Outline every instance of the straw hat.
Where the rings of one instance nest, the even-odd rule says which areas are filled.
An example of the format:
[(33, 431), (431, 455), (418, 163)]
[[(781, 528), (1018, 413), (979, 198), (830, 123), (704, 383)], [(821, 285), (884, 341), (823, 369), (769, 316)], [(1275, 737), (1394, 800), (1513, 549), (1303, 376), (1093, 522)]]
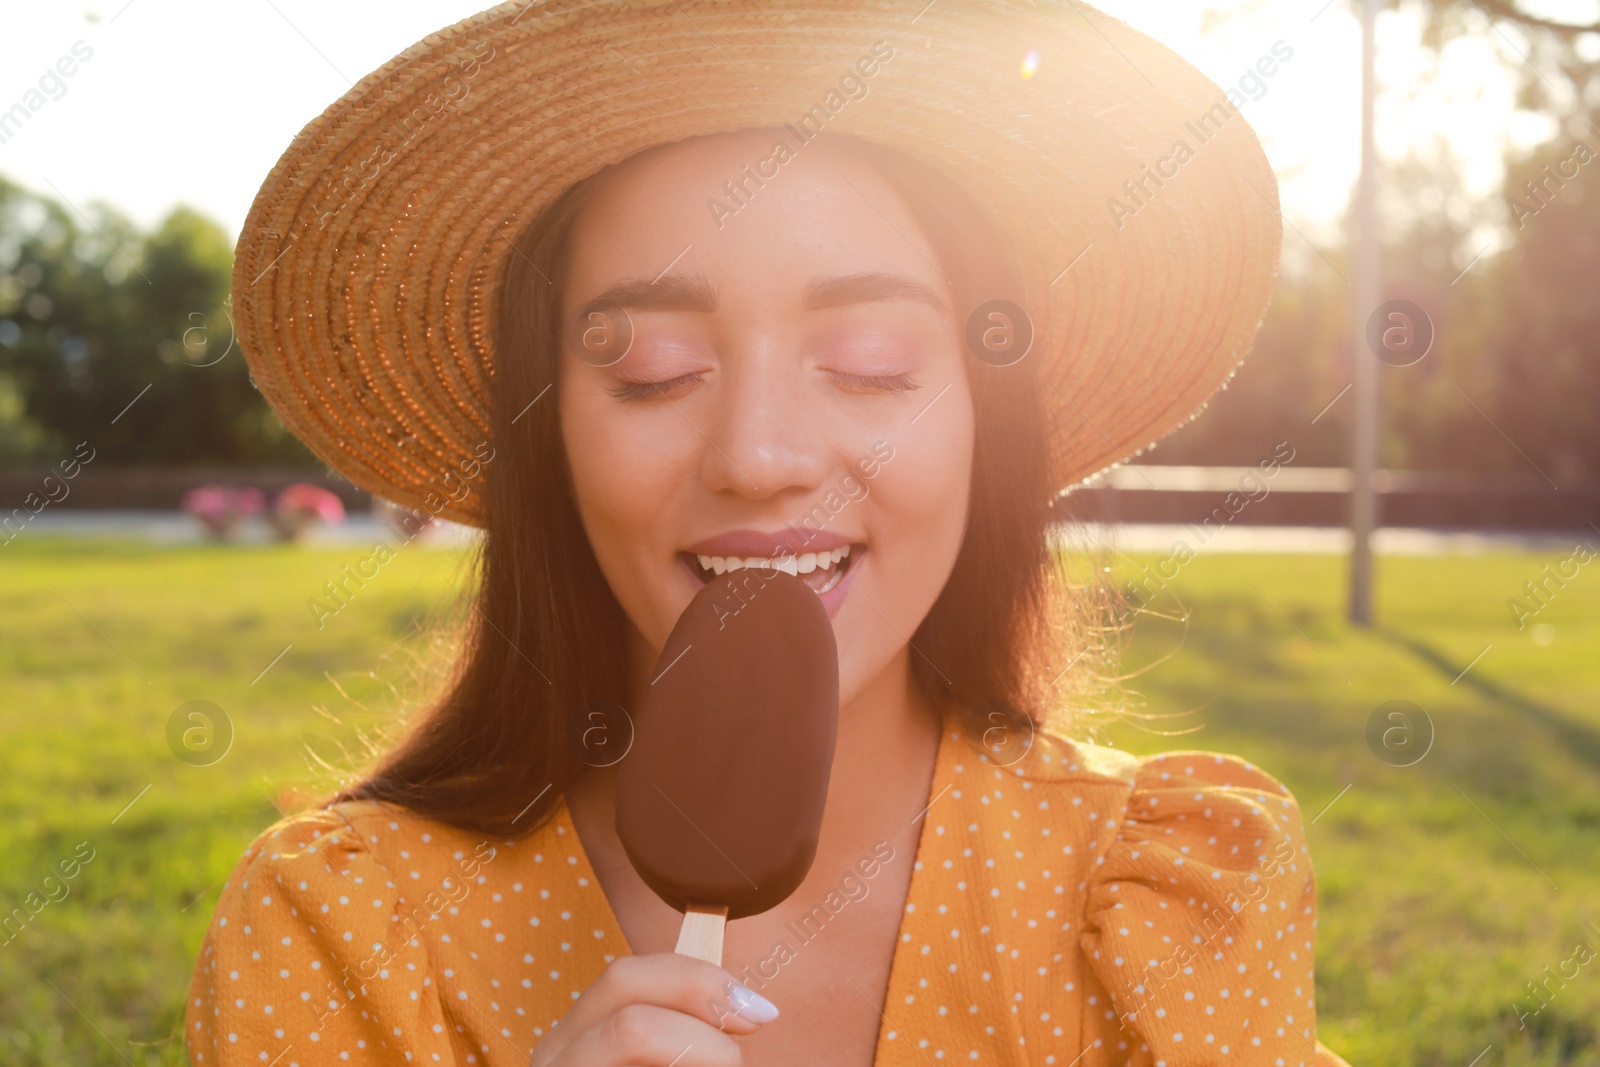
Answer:
[(292, 429), (336, 470), (374, 494), (481, 526), (484, 495), (467, 484), (489, 446), (496, 318), (511, 245), (540, 210), (576, 181), (652, 145), (744, 127), (822, 128), (892, 145), (940, 167), (994, 213), (1018, 251), (1038, 332), (1030, 352), (1048, 414), (1055, 486), (1065, 489), (1141, 450), (1194, 415), (1244, 357), (1268, 302), (1280, 243), (1276, 182), (1254, 134), (1217, 86), (1163, 46), (1075, 0), (827, 0), (758, 4), (713, 0), (517, 0), (430, 35), (364, 79), (299, 133), (260, 189), (238, 243), (233, 290), (239, 336), (256, 384)]

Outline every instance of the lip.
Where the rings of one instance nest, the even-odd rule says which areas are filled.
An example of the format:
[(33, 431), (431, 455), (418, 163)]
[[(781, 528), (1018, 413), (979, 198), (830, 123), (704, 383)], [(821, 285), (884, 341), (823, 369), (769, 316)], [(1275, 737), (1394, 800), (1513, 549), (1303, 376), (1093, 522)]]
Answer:
[(835, 533), (800, 529), (791, 526), (769, 532), (742, 529), (731, 531), (699, 541), (684, 550), (692, 555), (704, 555), (748, 557), (774, 557), (832, 550), (859, 542)]

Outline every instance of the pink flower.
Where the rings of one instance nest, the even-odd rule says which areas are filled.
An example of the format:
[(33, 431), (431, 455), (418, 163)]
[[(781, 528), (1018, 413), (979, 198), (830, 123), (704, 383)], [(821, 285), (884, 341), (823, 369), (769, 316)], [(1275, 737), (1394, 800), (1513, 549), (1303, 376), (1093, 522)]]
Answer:
[(184, 494), (181, 504), (183, 510), (205, 521), (225, 521), (234, 520), (261, 513), (265, 505), (263, 494), (253, 487), (237, 488), (223, 485), (207, 484), (190, 490)]
[(208, 483), (185, 492), (181, 502), (182, 509), (200, 520), (213, 535), (220, 539), (228, 538), (241, 521), (248, 517), (263, 512), (265, 507), (264, 495), (252, 486), (239, 488)]
[(345, 509), (338, 495), (322, 487), (308, 483), (295, 483), (288, 486), (279, 493), (274, 504), (274, 510), (280, 517), (314, 517), (330, 525), (342, 523), (345, 517)]

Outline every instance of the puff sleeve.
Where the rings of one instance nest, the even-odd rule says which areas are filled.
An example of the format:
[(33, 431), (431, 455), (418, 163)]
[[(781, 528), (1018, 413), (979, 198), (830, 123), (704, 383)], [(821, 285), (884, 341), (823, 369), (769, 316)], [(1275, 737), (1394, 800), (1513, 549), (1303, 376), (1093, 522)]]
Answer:
[(1296, 801), (1279, 782), (1241, 759), (1207, 753), (1177, 752), (1140, 761), (1120, 827), (1091, 880), (1081, 944), (1086, 960), (1108, 993), (1121, 1026), (1135, 1036), (1129, 1067), (1184, 1067), (1228, 1063), (1328, 1067), (1344, 1063), (1316, 1041), (1314, 982), (1315, 884)]
[(185, 1028), (189, 1054), (197, 1067), (247, 1064), (286, 1067), (326, 1063), (455, 1063), (423, 943), (399, 924), (400, 895), (390, 874), (346, 816), (336, 810), (319, 810), (288, 818), (265, 831), (248, 850), (225, 885), (198, 958), (188, 993)]

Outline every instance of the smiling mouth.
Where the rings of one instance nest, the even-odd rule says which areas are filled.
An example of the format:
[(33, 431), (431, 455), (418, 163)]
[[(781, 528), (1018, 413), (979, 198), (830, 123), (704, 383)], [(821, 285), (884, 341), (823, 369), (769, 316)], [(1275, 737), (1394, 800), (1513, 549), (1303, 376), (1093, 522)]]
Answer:
[(851, 566), (865, 553), (865, 545), (851, 544), (828, 551), (782, 555), (770, 557), (744, 557), (679, 554), (702, 582), (709, 583), (714, 577), (738, 570), (781, 571), (798, 577), (820, 596), (837, 586)]

